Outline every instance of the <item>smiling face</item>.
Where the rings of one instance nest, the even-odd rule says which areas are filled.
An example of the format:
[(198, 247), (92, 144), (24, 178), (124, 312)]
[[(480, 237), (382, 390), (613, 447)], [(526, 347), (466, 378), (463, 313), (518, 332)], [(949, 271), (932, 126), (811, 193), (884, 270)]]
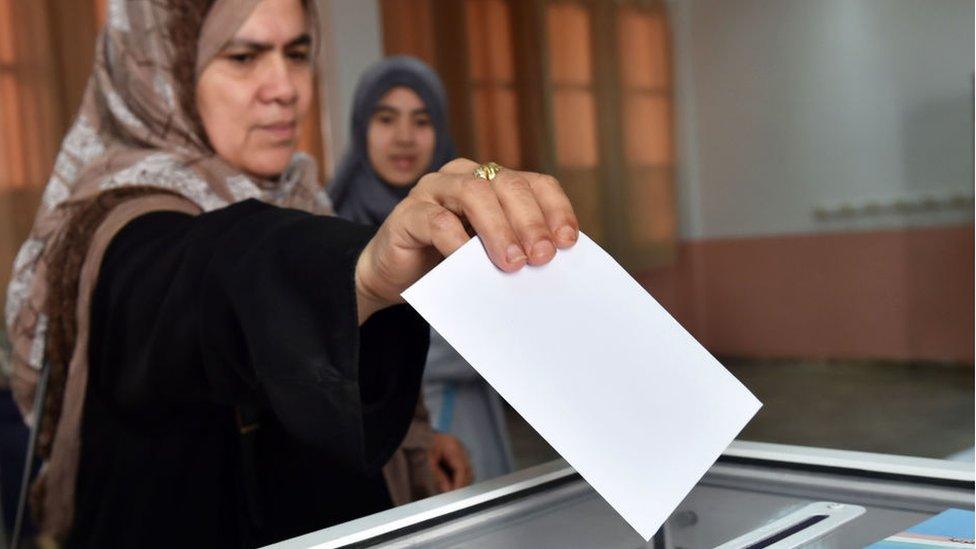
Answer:
[(217, 154), (234, 167), (255, 176), (267, 178), (280, 174), (286, 167), (295, 151), (300, 124), (308, 110), (312, 92), (311, 39), (306, 26), (306, 15), (301, 0), (262, 0), (225, 48), (202, 70), (195, 89), (196, 107), (210, 142)]
[(391, 89), (379, 99), (369, 122), (367, 137), (369, 160), (377, 175), (390, 184), (399, 187), (411, 185), (421, 177), (429, 167), (433, 158), (436, 136), (425, 102), (410, 88), (399, 86)]

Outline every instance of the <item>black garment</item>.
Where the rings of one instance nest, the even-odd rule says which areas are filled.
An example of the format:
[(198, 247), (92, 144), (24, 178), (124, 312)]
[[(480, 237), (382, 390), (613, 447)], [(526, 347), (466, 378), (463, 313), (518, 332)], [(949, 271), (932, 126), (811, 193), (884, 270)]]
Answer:
[[(358, 328), (353, 277), (355, 262), (373, 230), (348, 222), (248, 201), (196, 217), (170, 212), (150, 213), (131, 222), (115, 237), (105, 255), (92, 301), (89, 366), (74, 526), (68, 545), (92, 547), (240, 547), (277, 541), (391, 507), (380, 469), (403, 439), (415, 410), (430, 328), (407, 306), (392, 307), (376, 314)], [(255, 433), (256, 491), (263, 527), (256, 529), (245, 509), (245, 486), (235, 406), (254, 402), (261, 410), (261, 426)]]
[[(26, 457), (26, 451), (29, 433), (22, 416), (16, 405), (10, 389), (0, 388), (0, 508), (3, 512), (0, 516), (0, 532), (9, 533), (13, 531), (18, 502), (21, 478)], [(25, 521), (24, 539), (31, 537), (36, 533), (29, 521)]]

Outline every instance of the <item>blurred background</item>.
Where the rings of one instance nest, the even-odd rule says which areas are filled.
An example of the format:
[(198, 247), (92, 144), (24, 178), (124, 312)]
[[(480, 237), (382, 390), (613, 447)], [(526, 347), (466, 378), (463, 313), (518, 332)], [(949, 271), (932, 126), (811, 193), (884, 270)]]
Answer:
[[(971, 460), (974, 435), (974, 246), (973, 205), (974, 5), (972, 0), (317, 0), (325, 27), (316, 102), (303, 131), (303, 148), (318, 158), (326, 181), (347, 140), (352, 92), (361, 71), (386, 54), (407, 53), (425, 60), (441, 74), (448, 91), (452, 132), (463, 156), (557, 175), (575, 201), (583, 230), (609, 250), (674, 316), (766, 404), (741, 439)], [(14, 254), (27, 234), (62, 135), (71, 123), (90, 70), (96, 34), (105, 16), (105, 0), (0, 0), (0, 286), (6, 287)], [(517, 461), (523, 468), (556, 456), (518, 415), (508, 410)], [(20, 421), (13, 408), (0, 410), (4, 430)]]

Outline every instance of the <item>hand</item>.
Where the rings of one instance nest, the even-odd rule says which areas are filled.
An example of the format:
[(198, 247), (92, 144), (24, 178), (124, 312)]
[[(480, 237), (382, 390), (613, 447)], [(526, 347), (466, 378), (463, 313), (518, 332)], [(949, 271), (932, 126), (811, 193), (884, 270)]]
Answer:
[(472, 483), (474, 475), (468, 454), (461, 442), (454, 436), (443, 433), (434, 433), (433, 443), (428, 453), (430, 467), (438, 489), (442, 493), (466, 486)]
[(571, 247), (578, 239), (578, 222), (570, 202), (557, 181), (548, 175), (504, 169), (490, 182), (473, 175), (477, 164), (467, 159), (456, 159), (445, 165), (440, 171), (425, 175), (391, 213), (359, 257), (355, 275), (360, 324), (374, 312), (402, 301), (400, 293), (471, 238), (466, 225), (480, 236), (491, 260), (502, 271), (515, 272), (527, 264), (537, 266), (548, 262), (554, 257), (557, 249)]

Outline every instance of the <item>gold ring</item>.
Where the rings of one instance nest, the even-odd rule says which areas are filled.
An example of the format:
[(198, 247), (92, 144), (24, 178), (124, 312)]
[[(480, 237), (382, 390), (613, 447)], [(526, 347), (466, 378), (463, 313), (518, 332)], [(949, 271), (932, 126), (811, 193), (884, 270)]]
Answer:
[(489, 162), (479, 165), (474, 171), (474, 175), (480, 178), (488, 181), (492, 181), (502, 169), (502, 166), (494, 162)]

